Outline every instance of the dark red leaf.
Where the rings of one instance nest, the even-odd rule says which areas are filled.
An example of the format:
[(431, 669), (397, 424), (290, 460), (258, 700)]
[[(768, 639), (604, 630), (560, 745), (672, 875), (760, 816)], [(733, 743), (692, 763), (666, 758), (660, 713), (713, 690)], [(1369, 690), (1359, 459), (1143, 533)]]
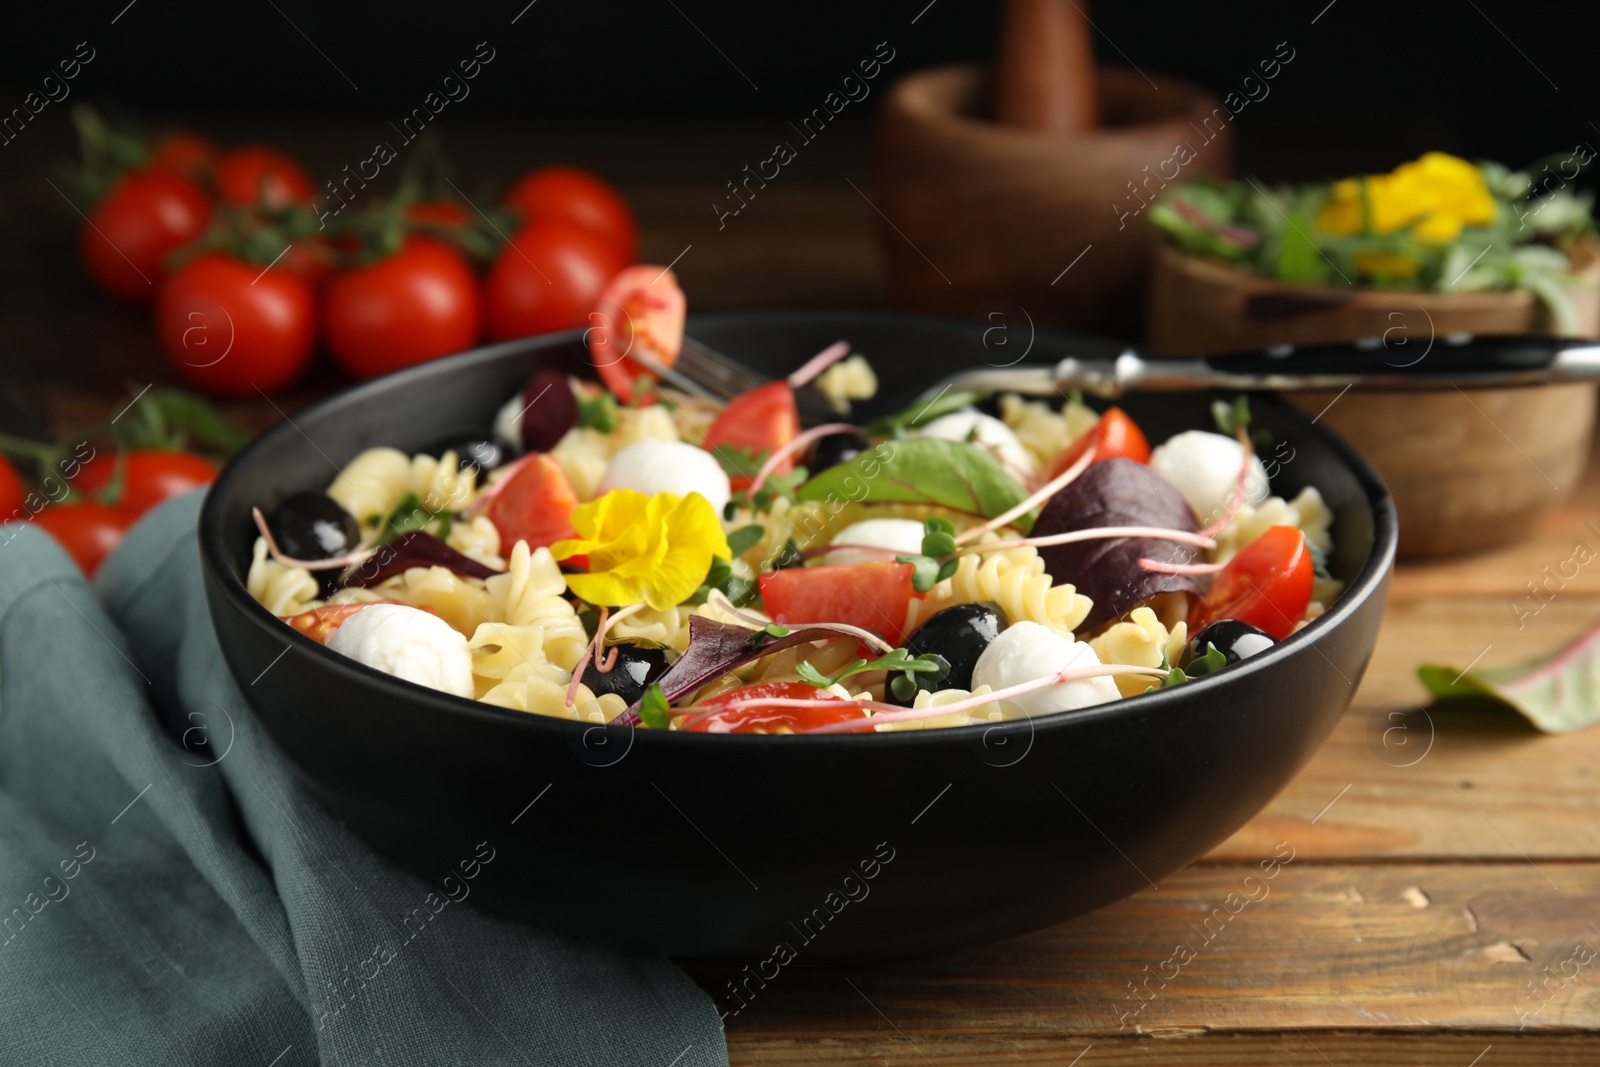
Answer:
[(523, 414), (521, 431), (523, 447), (528, 451), (546, 452), (554, 447), (568, 431), (578, 424), (579, 409), (566, 375), (551, 367), (542, 367), (531, 375), (522, 393)]
[(421, 531), (409, 531), (398, 536), (361, 564), (356, 565), (352, 574), (339, 584), (348, 587), (365, 587), (375, 585), (411, 567), (442, 566), (463, 577), (485, 579), (501, 573), (459, 552), (434, 535)]

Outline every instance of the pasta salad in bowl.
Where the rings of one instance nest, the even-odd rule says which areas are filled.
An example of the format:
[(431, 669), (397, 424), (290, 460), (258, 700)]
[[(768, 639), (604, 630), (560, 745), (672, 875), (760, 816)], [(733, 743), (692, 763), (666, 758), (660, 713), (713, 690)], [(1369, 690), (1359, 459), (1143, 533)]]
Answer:
[[(1128, 398), (1116, 409), (929, 389), (974, 359), (963, 324), (888, 314), (776, 313), (689, 318), (694, 336), (771, 376), (771, 383), (722, 405), (596, 357), (593, 332), (530, 337), (410, 369), (320, 403), (263, 435), (218, 479), (202, 514), (202, 556), (218, 639), (245, 696), (318, 797), (364, 836), (419, 871), (447, 869), (461, 845), (489, 839), (506, 859), (475, 891), (489, 905), (574, 935), (697, 958), (758, 959), (782, 936), (814, 962), (891, 958), (1006, 936), (1098, 907), (1199, 856), (1257, 812), (1306, 760), (1345, 709), (1374, 642), (1394, 539), (1392, 505), (1359, 456), (1277, 403), (1176, 395)], [(792, 931), (867, 857), (893, 874), (800, 946)], [(841, 411), (833, 422), (801, 425), (795, 390), (818, 390)], [(1040, 335), (1039, 359), (1105, 342)], [(601, 903), (619, 893), (647, 895), (648, 905)]]

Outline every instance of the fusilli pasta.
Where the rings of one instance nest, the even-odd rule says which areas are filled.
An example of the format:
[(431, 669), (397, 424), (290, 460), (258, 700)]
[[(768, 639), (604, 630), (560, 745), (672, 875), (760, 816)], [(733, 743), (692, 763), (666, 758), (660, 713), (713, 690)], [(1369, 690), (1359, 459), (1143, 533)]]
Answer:
[(275, 615), (284, 616), (297, 614), (307, 609), (317, 598), (319, 591), (317, 579), (309, 572), (300, 568), (284, 566), (269, 557), (265, 539), (258, 537), (253, 545), (252, 562), (247, 574), (247, 590), (252, 598), (263, 605)]
[[(1167, 663), (1177, 665), (1187, 640), (1187, 623), (1180, 621), (1169, 632), (1150, 607), (1142, 606), (1132, 610), (1127, 620), (1115, 623), (1088, 642), (1102, 663), (1154, 667), (1160, 667), (1165, 655)], [(1123, 696), (1137, 695), (1160, 683), (1158, 678), (1136, 675), (1115, 675), (1112, 679)]]
[(1027, 400), (1015, 394), (1003, 394), (998, 401), (1000, 416), (1034, 458), (1041, 470), (1047, 470), (1057, 455), (1079, 436), (1094, 426), (1097, 416), (1088, 408), (1069, 402), (1058, 411), (1053, 405), (1040, 401)]
[(1091, 599), (1077, 593), (1073, 584), (1054, 584), (1035, 548), (1026, 546), (961, 556), (955, 574), (935, 586), (925, 598), (911, 600), (907, 629), (914, 629), (934, 613), (954, 604), (987, 601), (997, 604), (1009, 625), (1025, 620), (1039, 623), (1070, 639), (1093, 607)]
[(557, 564), (547, 547), (530, 552), (526, 542), (518, 541), (511, 551), (506, 573), (489, 578), (484, 583), (492, 608), (485, 620), (501, 621), (514, 626), (539, 626), (543, 628), (545, 656), (548, 660), (566, 670), (574, 667), (589, 642), (589, 637), (571, 604), (565, 598), (566, 584)]

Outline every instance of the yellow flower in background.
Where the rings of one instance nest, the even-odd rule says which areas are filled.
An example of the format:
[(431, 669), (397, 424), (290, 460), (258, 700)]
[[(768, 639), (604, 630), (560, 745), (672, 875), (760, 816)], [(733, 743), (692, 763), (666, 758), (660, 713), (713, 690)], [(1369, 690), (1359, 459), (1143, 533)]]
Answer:
[(589, 573), (565, 575), (573, 594), (592, 604), (619, 607), (643, 601), (656, 610), (668, 609), (690, 597), (705, 579), (714, 557), (728, 562), (732, 555), (717, 514), (708, 500), (696, 492), (684, 497), (662, 492), (649, 497), (633, 490), (617, 489), (573, 509), (570, 520), (579, 538), (560, 541), (550, 547), (556, 561), (581, 555), (588, 557)]
[(1416, 257), (1396, 252), (1373, 250), (1362, 250), (1355, 253), (1352, 258), (1353, 266), (1362, 277), (1382, 281), (1403, 281), (1415, 277), (1420, 268), (1420, 262)]
[(1469, 162), (1444, 153), (1430, 152), (1415, 161), (1403, 164), (1389, 174), (1342, 180), (1333, 185), (1329, 198), (1317, 217), (1317, 227), (1327, 233), (1350, 235), (1363, 232), (1363, 190), (1372, 234), (1390, 234), (1409, 227), (1419, 241), (1444, 245), (1456, 240), (1464, 226), (1484, 226), (1495, 220), (1497, 205), (1480, 170)]

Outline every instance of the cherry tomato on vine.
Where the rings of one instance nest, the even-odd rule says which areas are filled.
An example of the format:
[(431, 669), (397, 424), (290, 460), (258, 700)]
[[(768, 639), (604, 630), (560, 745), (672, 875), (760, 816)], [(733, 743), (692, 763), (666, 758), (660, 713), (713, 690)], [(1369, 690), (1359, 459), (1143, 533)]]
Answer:
[(217, 165), (222, 153), (216, 143), (194, 131), (180, 130), (161, 137), (152, 147), (147, 163), (149, 167), (173, 172), (203, 185), (214, 180)]
[(607, 241), (584, 227), (557, 218), (531, 222), (519, 228), (496, 258), (483, 284), (489, 339), (502, 340), (585, 325), (586, 318), (609, 280), (628, 263)]
[(157, 299), (156, 328), (169, 362), (186, 380), (210, 392), (232, 395), (254, 395), (286, 386), (300, 374), (310, 359), (316, 335), (316, 299), (310, 284), (292, 271), (268, 269), (219, 253), (208, 253), (185, 264), (164, 283)]
[[(706, 433), (704, 446), (708, 451), (719, 445), (746, 450), (753, 456), (773, 453), (793, 440), (800, 431), (800, 421), (793, 389), (786, 380), (779, 379), (733, 398), (718, 415)], [(746, 489), (753, 481), (752, 476), (730, 475), (732, 489)], [(779, 475), (788, 473), (794, 466), (793, 457), (787, 457), (775, 467), (773, 473)]]
[(4, 455), (0, 455), (0, 522), (10, 520), (15, 513), (23, 508), (26, 495), (24, 484), (15, 468)]
[(591, 230), (607, 241), (625, 264), (634, 262), (638, 248), (638, 228), (628, 204), (612, 185), (586, 170), (568, 165), (550, 165), (533, 170), (521, 178), (504, 197), (504, 204), (522, 211), (525, 222), (549, 218), (567, 220)]
[(629, 403), (641, 381), (653, 381), (655, 376), (627, 356), (636, 349), (668, 368), (677, 362), (683, 340), (686, 300), (672, 271), (652, 265), (635, 265), (611, 277), (589, 315), (590, 327), (584, 334), (592, 362), (603, 381), (617, 398)]
[[(138, 515), (169, 498), (212, 483), (218, 474), (215, 466), (197, 454), (176, 450), (152, 449), (122, 454), (122, 476), (121, 491), (114, 503), (118, 507)], [(116, 471), (117, 455), (110, 453), (102, 453), (82, 466), (74, 486), (83, 494), (97, 494), (112, 482)]]
[(199, 239), (205, 232), (212, 215), (212, 202), (195, 183), (171, 171), (154, 169), (129, 173), (115, 182), (100, 203), (91, 210), (80, 232), (80, 252), (85, 268), (95, 282), (110, 295), (133, 302), (147, 302), (155, 298), (158, 286), (167, 273), (166, 260), (171, 253)]
[(242, 146), (224, 154), (216, 165), (216, 181), (222, 200), (229, 204), (281, 207), (310, 204), (315, 198), (316, 188), (310, 176), (300, 164), (276, 150), (262, 146)]
[(1228, 618), (1249, 624), (1280, 640), (1289, 636), (1303, 618), (1311, 598), (1315, 567), (1303, 533), (1293, 526), (1274, 526), (1241, 549), (1217, 576), (1190, 613), (1189, 626), (1191, 634), (1214, 622)]
[(1148, 464), (1150, 453), (1148, 442), (1136, 423), (1118, 407), (1111, 407), (1103, 413), (1093, 427), (1083, 433), (1060, 453), (1054, 461), (1047, 479), (1057, 477), (1079, 460), (1086, 451), (1093, 450), (1094, 456), (1091, 463), (1113, 458), (1126, 458), (1142, 464)]
[(424, 237), (408, 238), (400, 251), (375, 263), (339, 273), (327, 285), (325, 310), (327, 343), (336, 360), (351, 376), (366, 379), (473, 346), (480, 333), (481, 309), (477, 280), (462, 255), (441, 241)]
[(106, 555), (119, 543), (126, 530), (138, 519), (135, 514), (124, 509), (88, 501), (49, 504), (32, 518), (34, 524), (49, 534), (74, 560), (86, 575), (93, 576)]
[[(816, 727), (865, 717), (866, 710), (836, 695), (803, 682), (766, 682), (742, 687), (718, 694), (680, 713), (691, 716), (680, 729), (689, 732), (728, 733), (757, 733), (798, 732)], [(773, 699), (800, 699), (824, 701), (838, 706), (804, 708), (751, 706), (734, 709), (730, 704)], [(873, 728), (864, 724), (866, 731)]]
[(457, 201), (442, 199), (412, 203), (405, 208), (404, 216), (407, 221), (414, 224), (444, 227), (458, 227), (464, 225), (471, 217), (469, 209)]

